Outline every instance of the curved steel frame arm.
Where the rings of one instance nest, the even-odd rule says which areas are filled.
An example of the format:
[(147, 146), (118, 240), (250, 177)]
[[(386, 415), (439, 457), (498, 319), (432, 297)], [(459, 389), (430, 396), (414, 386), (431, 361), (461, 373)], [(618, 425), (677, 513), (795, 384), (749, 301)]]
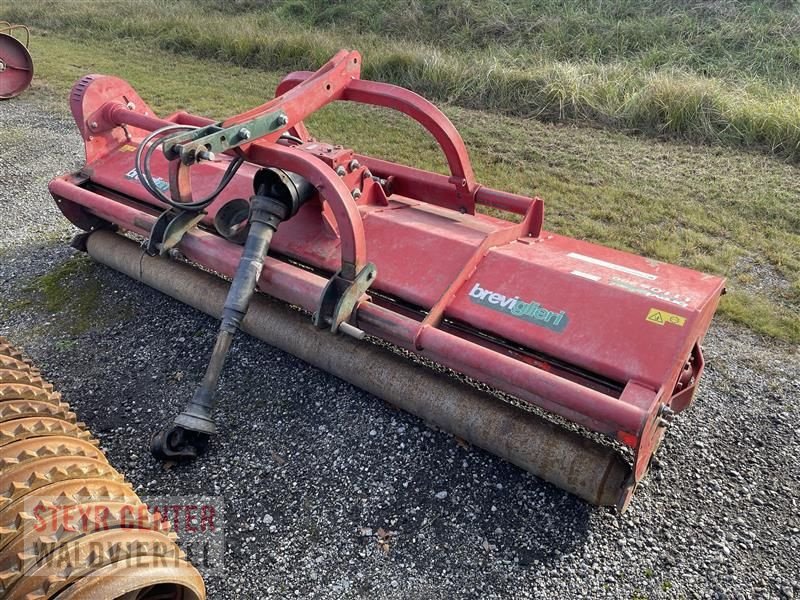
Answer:
[[(344, 90), (354, 81), (360, 78), (361, 55), (356, 51), (341, 50), (317, 71), (308, 73), (301, 85), (288, 88), (274, 98), (259, 106), (223, 121), (222, 126), (227, 127), (245, 122), (253, 118), (281, 108), (287, 115), (289, 124), (299, 122), (326, 104), (341, 97)], [(274, 134), (263, 139), (277, 139), (279, 134)]]
[[(341, 276), (351, 282), (366, 264), (366, 244), (361, 216), (349, 190), (338, 176), (312, 156), (295, 149), (275, 143), (281, 133), (321, 107), (336, 99), (342, 98), (351, 84), (359, 78), (361, 58), (359, 52), (342, 50), (316, 72), (311, 74), (297, 85), (258, 107), (225, 120), (221, 125), (227, 127), (281, 109), (289, 119), (281, 129), (241, 146), (240, 151), (249, 161), (259, 164), (266, 164), (299, 174), (308, 180), (319, 192), (330, 205), (339, 230), (341, 245)], [(181, 202), (190, 201), (192, 195), (189, 174), (190, 165), (180, 160), (171, 160), (169, 166), (171, 195)]]
[[(451, 175), (451, 182), (455, 185), (457, 193), (464, 193), (472, 197), (477, 187), (474, 174), (465, 144), (457, 129), (443, 112), (432, 103), (410, 90), (390, 84), (365, 80), (355, 79), (349, 82), (338, 99), (389, 108), (405, 114), (419, 123), (434, 137), (444, 153)], [(284, 78), (277, 88), (276, 93), (279, 97), (307, 81), (315, 73), (307, 71), (292, 72)]]

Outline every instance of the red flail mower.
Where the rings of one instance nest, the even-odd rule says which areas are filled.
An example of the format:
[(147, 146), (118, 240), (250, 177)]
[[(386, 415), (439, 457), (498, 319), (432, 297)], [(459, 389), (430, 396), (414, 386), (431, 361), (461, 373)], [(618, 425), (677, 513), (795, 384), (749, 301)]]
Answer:
[[(317, 72), (294, 72), (282, 80), (272, 101), (221, 122), (182, 112), (158, 118), (127, 82), (111, 76), (87, 75), (71, 90), (71, 109), (87, 148), (85, 168), (52, 181), (49, 189), (66, 217), (85, 232), (74, 243), (95, 259), (222, 320), (206, 373), (193, 398), (171, 426), (153, 436), (152, 451), (163, 459), (195, 458), (217, 430), (211, 416), (217, 382), (235, 331), (239, 328), (342, 378), (593, 503), (626, 508), (673, 416), (690, 404), (704, 367), (700, 345), (724, 289), (723, 279), (544, 231), (542, 200), (491, 189), (476, 182), (464, 143), (447, 116), (429, 102), (404, 88), (360, 79), (360, 54), (342, 50)], [(302, 120), (333, 101), (348, 101), (394, 109), (417, 121), (436, 139), (447, 161), (448, 176), (374, 158), (311, 137)]]

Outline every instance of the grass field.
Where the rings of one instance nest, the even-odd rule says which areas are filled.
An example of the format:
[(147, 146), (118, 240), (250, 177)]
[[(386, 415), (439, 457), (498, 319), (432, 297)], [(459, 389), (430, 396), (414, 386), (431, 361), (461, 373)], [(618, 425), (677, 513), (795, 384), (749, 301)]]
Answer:
[(280, 71), (319, 65), (340, 47), (356, 47), (364, 53), (364, 76), (405, 85), (431, 98), (460, 106), (552, 121), (579, 120), (632, 132), (759, 148), (795, 160), (800, 159), (800, 10), (793, 0), (759, 2), (717, 1), (595, 0), (565, 3), (548, 0), (243, 0), (224, 2), (205, 0), (78, 1), (42, 0), (24, 2), (0, 0), (0, 9), (7, 17), (87, 40), (133, 38), (154, 48), (246, 66)]
[[(316, 67), (339, 44), (364, 50), (366, 75), (409, 84), (405, 61), (396, 63), (396, 71), (386, 70), (395, 48), (414, 58), (428, 51), (445, 65), (463, 65), (473, 58), (472, 78), (486, 80), (486, 60), (497, 61), (492, 73), (510, 74), (528, 59), (532, 69), (596, 69), (598, 74), (627, 69), (672, 87), (682, 81), (702, 82), (733, 96), (745, 89), (754, 103), (784, 102), (798, 112), (796, 58), (788, 37), (799, 24), (793, 8), (767, 4), (751, 16), (736, 3), (707, 3), (713, 16), (702, 16), (676, 2), (669, 13), (650, 2), (609, 2), (603, 6), (629, 7), (630, 17), (618, 23), (617, 42), (601, 36), (602, 23), (592, 23), (590, 12), (573, 11), (556, 20), (554, 4), (543, 2), (540, 17), (556, 24), (539, 40), (532, 24), (509, 18), (513, 28), (503, 34), (479, 35), (474, 19), (486, 18), (478, 2), (410, 3), (418, 11), (417, 28), (412, 18), (390, 20), (402, 4), (386, 2), (386, 15), (367, 2), (285, 2), (273, 14), (254, 2), (239, 2), (229, 16), (201, 3), (193, 20), (181, 15), (188, 3), (146, 1), (147, 10), (133, 9), (131, 3), (10, 3), (0, 0), (0, 19), (26, 20), (36, 27), (33, 50), (39, 72), (35, 92), (67, 109), (65, 94), (76, 79), (87, 72), (114, 73), (129, 80), (158, 113), (184, 108), (220, 117), (261, 103), (287, 69)], [(544, 197), (547, 227), (551, 230), (730, 277), (729, 294), (723, 298), (722, 314), (768, 336), (800, 342), (800, 178), (795, 164), (774, 154), (790, 155), (791, 136), (772, 146), (724, 136), (706, 136), (691, 126), (678, 133), (690, 141), (632, 134), (623, 124), (575, 112), (568, 118), (573, 124), (543, 122), (518, 107), (485, 101), (468, 78), (461, 95), (439, 94), (423, 68), (416, 88), (450, 102), (443, 106), (469, 145), (479, 180), (494, 187)], [(315, 135), (371, 153), (439, 171), (444, 167), (433, 142), (406, 119), (378, 110), (336, 105), (322, 111), (309, 122)], [(432, 6), (473, 9), (477, 17), (449, 16), (438, 37), (429, 16)], [(700, 25), (725, 22), (721, 7), (728, 6), (737, 13), (716, 37)], [(645, 8), (649, 5), (663, 34), (650, 39)], [(345, 23), (355, 12), (368, 33), (360, 38)], [(751, 42), (760, 38), (770, 60), (756, 60)], [(683, 23), (688, 31), (681, 42), (669, 32)], [(558, 30), (573, 36), (574, 44), (559, 44)], [(293, 14), (302, 24), (297, 32), (286, 24)], [(635, 129), (657, 133), (671, 130), (641, 126)], [(510, 90), (528, 101), (526, 87)], [(509, 2), (509, 11), (522, 11), (520, 2)], [(741, 30), (738, 43), (731, 37), (736, 26)], [(698, 116), (688, 108), (687, 125)], [(199, 31), (214, 23), (220, 29)], [(769, 37), (782, 28), (784, 37)], [(195, 40), (181, 47), (183, 38)]]

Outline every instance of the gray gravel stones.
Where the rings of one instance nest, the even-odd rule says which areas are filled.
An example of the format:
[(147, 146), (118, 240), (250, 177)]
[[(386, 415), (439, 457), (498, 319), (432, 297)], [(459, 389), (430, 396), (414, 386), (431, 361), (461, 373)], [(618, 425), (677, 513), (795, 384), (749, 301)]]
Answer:
[(0, 244), (0, 333), (26, 349), (101, 441), (111, 462), (128, 476), (142, 496), (196, 494), (225, 499), (225, 569), (207, 576), (210, 598), (598, 598), (791, 598), (800, 594), (800, 468), (800, 361), (797, 350), (719, 321), (714, 325), (705, 345), (708, 368), (695, 406), (675, 419), (652, 472), (623, 517), (590, 506), (485, 453), (459, 445), (454, 439), (346, 384), (254, 339), (238, 336), (222, 380), (218, 415), (221, 432), (206, 456), (192, 464), (164, 469), (147, 452), (148, 435), (172, 419), (200, 380), (216, 331), (214, 321), (98, 265), (69, 284), (100, 283), (103, 317), (95, 328), (74, 336), (58, 313), (48, 314), (34, 305), (14, 309), (31, 279), (74, 259), (65, 242), (72, 228), (61, 219), (45, 188), (49, 177), (80, 164), (82, 149), (69, 116), (51, 113), (31, 95), (0, 105), (0, 201), (3, 211)]

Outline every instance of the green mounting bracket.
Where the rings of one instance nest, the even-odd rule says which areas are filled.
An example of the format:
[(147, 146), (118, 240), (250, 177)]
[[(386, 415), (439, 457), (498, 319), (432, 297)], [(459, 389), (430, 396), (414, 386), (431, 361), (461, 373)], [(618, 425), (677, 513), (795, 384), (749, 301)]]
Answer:
[(223, 127), (222, 123), (213, 124), (169, 137), (164, 144), (164, 154), (170, 160), (178, 158), (185, 164), (190, 165), (203, 160), (214, 160), (214, 153), (220, 153), (232, 149), (279, 130), (288, 124), (288, 117), (281, 109), (232, 126)]

